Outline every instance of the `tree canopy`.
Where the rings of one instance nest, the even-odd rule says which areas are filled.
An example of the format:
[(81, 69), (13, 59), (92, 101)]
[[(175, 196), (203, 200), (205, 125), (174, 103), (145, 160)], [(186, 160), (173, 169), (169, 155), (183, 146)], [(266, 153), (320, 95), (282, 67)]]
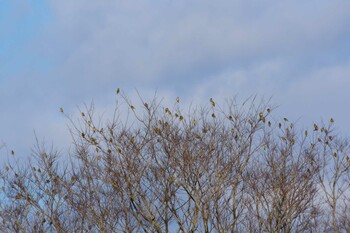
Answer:
[(262, 99), (252, 98), (240, 103), (233, 99), (218, 104), (212, 97), (205, 106), (191, 107), (184, 111), (179, 97), (168, 106), (155, 98), (147, 102), (141, 98), (135, 104), (118, 88), (117, 93), (121, 104), (117, 104), (113, 115), (106, 119), (97, 116), (93, 105), (85, 106), (78, 119), (71, 118), (62, 108), (58, 109), (69, 121), (74, 150), (63, 160), (58, 159), (64, 155), (48, 149), (38, 142), (35, 147), (35, 153), (24, 163), (7, 163), (1, 171), (0, 231), (5, 232), (350, 232), (350, 153), (348, 141), (335, 134), (333, 118), (321, 123), (315, 123), (308, 129), (298, 128), (296, 123), (286, 118), (274, 116), (274, 107)]

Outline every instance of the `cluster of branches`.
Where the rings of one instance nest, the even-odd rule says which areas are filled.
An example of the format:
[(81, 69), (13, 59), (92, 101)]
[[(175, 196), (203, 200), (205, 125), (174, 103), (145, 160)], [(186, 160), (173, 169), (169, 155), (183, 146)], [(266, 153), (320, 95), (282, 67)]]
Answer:
[(118, 104), (111, 120), (96, 119), (93, 105), (85, 108), (78, 120), (74, 120), (63, 112), (71, 122), (71, 132), (75, 150), (70, 155), (70, 163), (60, 162), (58, 153), (37, 144), (34, 155), (25, 163), (7, 163), (1, 172), (0, 211), (0, 232), (7, 232), (350, 232), (350, 173), (349, 144), (335, 134), (333, 128), (334, 120), (321, 124), (314, 124), (310, 131), (297, 129), (286, 117), (278, 121), (271, 116), (272, 110), (267, 103), (255, 99), (239, 104), (233, 99), (220, 108), (211, 98), (206, 107), (182, 110), (178, 97), (172, 107), (165, 107), (156, 98), (147, 104), (143, 99), (137, 108), (123, 95), (123, 102), (128, 108), (127, 113)]

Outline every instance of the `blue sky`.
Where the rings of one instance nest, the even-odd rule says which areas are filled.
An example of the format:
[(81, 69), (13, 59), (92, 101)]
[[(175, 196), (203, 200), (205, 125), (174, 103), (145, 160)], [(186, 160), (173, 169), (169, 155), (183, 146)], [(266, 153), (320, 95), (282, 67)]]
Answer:
[[(58, 111), (62, 105), (71, 115), (76, 114), (77, 107), (94, 99), (100, 110), (112, 108), (115, 100), (115, 88), (120, 87), (133, 97), (136, 88), (146, 97), (158, 90), (158, 96), (170, 99), (180, 95), (187, 102), (203, 103), (212, 96), (219, 102), (237, 95), (243, 98), (256, 94), (267, 97), (273, 96), (272, 102), (279, 105), (276, 114), (297, 121), (302, 126), (334, 116), (340, 132), (350, 137), (350, 104), (350, 2), (346, 0), (321, 0), (299, 1), (224, 0), (218, 1), (200, 0), (142, 0), (129, 1), (117, 0), (91, 1), (87, 0), (0, 0), (0, 133), (0, 143), (5, 143), (9, 150), (14, 149), (22, 156), (27, 156), (34, 142), (34, 129), (39, 137), (61, 149), (68, 147), (70, 142), (66, 119)], [(7, 154), (6, 149), (1, 149), (0, 154)]]

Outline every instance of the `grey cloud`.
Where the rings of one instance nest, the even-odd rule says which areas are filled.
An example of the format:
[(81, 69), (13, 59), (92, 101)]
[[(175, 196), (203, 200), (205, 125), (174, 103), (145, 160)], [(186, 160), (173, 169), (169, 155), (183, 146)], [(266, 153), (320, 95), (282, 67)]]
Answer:
[[(53, 1), (53, 8), (56, 13), (57, 23), (54, 27), (54, 35), (60, 35), (56, 48), (59, 52), (61, 47), (70, 48), (65, 57), (61, 62), (61, 72), (71, 80), (76, 76), (78, 80), (86, 79), (89, 83), (95, 80), (103, 80), (107, 83), (114, 79), (137, 80), (141, 82), (154, 82), (158, 80), (183, 76), (196, 70), (202, 69), (206, 72), (215, 72), (220, 70), (224, 67), (230, 67), (276, 57), (286, 57), (296, 61), (307, 53), (311, 54), (315, 53), (324, 47), (330, 46), (344, 33), (349, 31), (347, 25), (350, 19), (349, 12), (349, 4), (341, 1), (314, 1), (310, 2), (289, 1), (281, 3), (272, 2), (263, 4), (257, 1), (250, 3), (239, 1), (223, 1), (219, 3), (213, 3), (209, 1), (177, 2), (165, 2), (143, 1), (134, 2), (114, 1), (99, 2), (73, 1)], [(67, 41), (60, 45), (60, 40)]]

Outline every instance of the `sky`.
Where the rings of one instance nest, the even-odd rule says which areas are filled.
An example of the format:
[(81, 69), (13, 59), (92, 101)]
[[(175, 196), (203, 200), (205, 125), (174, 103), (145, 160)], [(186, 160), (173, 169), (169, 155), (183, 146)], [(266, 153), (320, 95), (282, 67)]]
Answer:
[(266, 98), (272, 97), (272, 103), (279, 106), (275, 113), (306, 126), (333, 117), (340, 133), (350, 137), (350, 90), (350, 0), (312, 0), (308, 1), (294, 0), (218, 0), (137, 0), (133, 1), (117, 0), (0, 0), (0, 147), (0, 156), (4, 158), (12, 149), (21, 157), (29, 156), (35, 142), (35, 135), (64, 153), (72, 143), (67, 126), (70, 122), (58, 112), (60, 107), (73, 116), (78, 115), (77, 107), (93, 101), (99, 109), (108, 111), (115, 105), (115, 88), (121, 88), (130, 96), (135, 96), (135, 89), (148, 98), (157, 91), (157, 96), (172, 99), (179, 95), (185, 102), (206, 103), (212, 97), (218, 102), (237, 96), (243, 99), (253, 95)]

